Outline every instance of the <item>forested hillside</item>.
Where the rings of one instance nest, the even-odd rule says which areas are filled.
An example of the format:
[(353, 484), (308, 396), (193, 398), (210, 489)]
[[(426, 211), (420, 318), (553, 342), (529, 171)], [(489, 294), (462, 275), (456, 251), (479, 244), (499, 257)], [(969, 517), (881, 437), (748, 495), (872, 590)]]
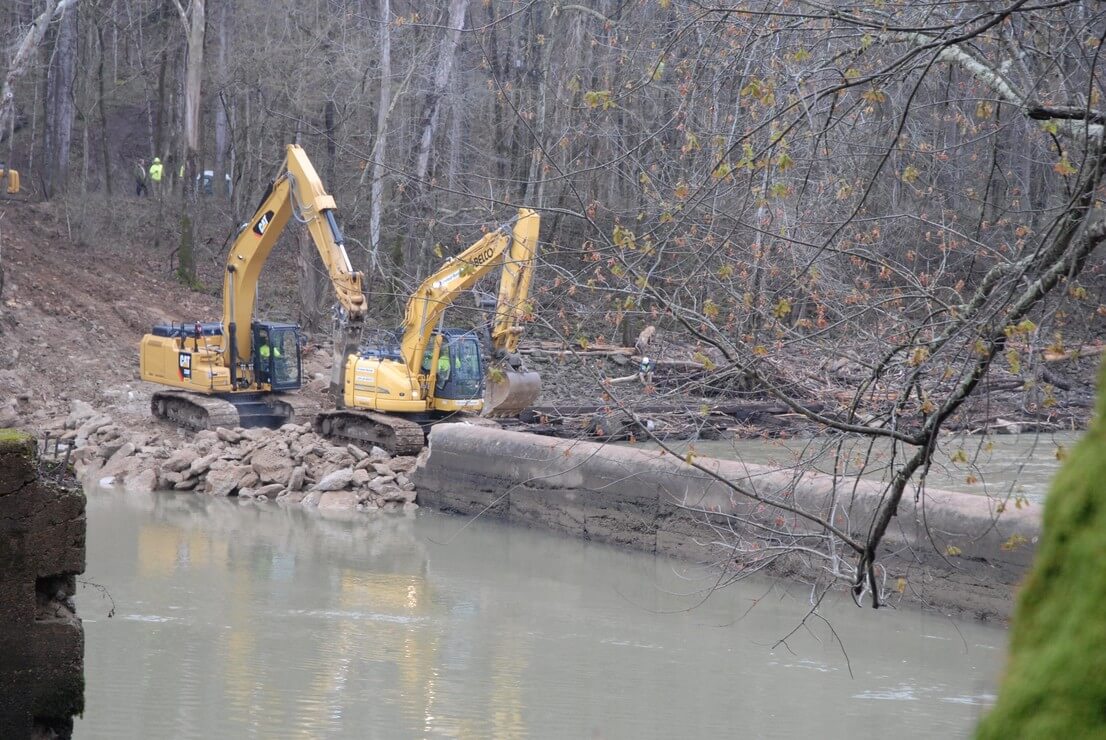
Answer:
[[(1100, 244), (1106, 237), (1101, 42), (1106, 34), (1106, 9), (1097, 2), (751, 2), (488, 0), (9, 0), (0, 7), (0, 153), (23, 177), (25, 192), (77, 214), (100, 236), (140, 223), (186, 284), (219, 260), (228, 229), (249, 216), (290, 142), (303, 144), (337, 201), (354, 262), (364, 273), (376, 314), (393, 315), (421, 276), (525, 205), (542, 211), (542, 256), (531, 313), (531, 334), (582, 352), (599, 345), (632, 344), (648, 324), (681, 347), (684, 370), (652, 385), (601, 386), (613, 405), (629, 411), (644, 398), (752, 394), (782, 405), (820, 429), (891, 440), (887, 505), (868, 532), (828, 531), (822, 550), (852, 552), (859, 568), (829, 567), (835, 577), (862, 578), (878, 593), (874, 553), (899, 500), (926, 470), (946, 422), (981, 430), (1018, 418), (1045, 429), (1085, 419), (1106, 308)], [(330, 290), (309, 244), (300, 240), (299, 296), (306, 322), (326, 323)], [(166, 164), (161, 191), (136, 197), (135, 166), (156, 156)], [(211, 169), (212, 195), (197, 186)]]

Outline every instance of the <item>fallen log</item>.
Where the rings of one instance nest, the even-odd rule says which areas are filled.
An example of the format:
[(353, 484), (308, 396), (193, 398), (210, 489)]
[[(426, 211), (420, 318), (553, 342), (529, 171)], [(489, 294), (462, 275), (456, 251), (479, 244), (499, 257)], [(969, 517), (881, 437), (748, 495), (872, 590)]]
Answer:
[(1079, 348), (1064, 352), (1059, 352), (1047, 349), (1043, 351), (1043, 360), (1047, 363), (1052, 363), (1069, 361), (1087, 357), (1091, 357), (1099, 355), (1106, 351), (1106, 345), (1084, 345)]

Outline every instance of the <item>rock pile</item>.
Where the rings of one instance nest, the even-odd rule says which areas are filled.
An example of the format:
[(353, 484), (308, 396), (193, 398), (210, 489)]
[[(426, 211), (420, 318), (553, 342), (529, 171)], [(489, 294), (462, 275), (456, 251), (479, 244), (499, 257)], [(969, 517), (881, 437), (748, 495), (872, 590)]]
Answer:
[(189, 438), (126, 429), (84, 402), (74, 401), (60, 437), (63, 453), (67, 445), (77, 475), (105, 486), (116, 485), (133, 492), (176, 490), (262, 501), (269, 500), (335, 510), (415, 509), (415, 488), (408, 475), (417, 463), (415, 457), (394, 457), (378, 446), (366, 451), (354, 445), (335, 446), (303, 425), (287, 424), (277, 430), (229, 428), (198, 432)]

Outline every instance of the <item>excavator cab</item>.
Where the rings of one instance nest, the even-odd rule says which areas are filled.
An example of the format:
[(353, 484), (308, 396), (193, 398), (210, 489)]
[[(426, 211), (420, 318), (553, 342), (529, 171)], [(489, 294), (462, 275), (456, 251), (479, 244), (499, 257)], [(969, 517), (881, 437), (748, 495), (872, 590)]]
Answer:
[(273, 391), (295, 390), (300, 388), (302, 383), (302, 364), (300, 352), (300, 329), (298, 325), (267, 322), (254, 322), (252, 327), (253, 337), (252, 343), (253, 353), (252, 361), (257, 382), (269, 385)]
[[(439, 366), (434, 394), (435, 398), (453, 401), (469, 401), (483, 398), (483, 367), (480, 342), (476, 334), (472, 332), (446, 329), (443, 333), (443, 343), (440, 351)], [(448, 357), (448, 366), (440, 360), (444, 356)]]

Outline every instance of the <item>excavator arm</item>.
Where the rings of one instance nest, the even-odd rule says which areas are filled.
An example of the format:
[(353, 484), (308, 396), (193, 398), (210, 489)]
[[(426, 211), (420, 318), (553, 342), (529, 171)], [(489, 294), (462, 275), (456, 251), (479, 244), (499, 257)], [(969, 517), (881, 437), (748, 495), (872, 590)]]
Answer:
[(317, 173), (303, 149), (297, 145), (289, 145), (280, 173), (270, 186), (258, 209), (239, 233), (228, 254), (224, 279), (224, 300), (223, 321), (228, 355), (225, 359), (230, 369), (233, 384), (238, 362), (250, 356), (252, 339), (249, 329), (252, 320), (259, 277), (275, 243), (291, 217), (305, 224), (326, 268), (344, 315), (342, 335), (335, 337), (335, 374), (330, 387), (341, 389), (346, 355), (356, 350), (367, 305), (362, 289), (362, 274), (352, 269), (335, 216), (336, 206), (333, 197), (327, 194)]
[(540, 222), (538, 214), (530, 209), (522, 209), (513, 229), (513, 236), (510, 248), (504, 259), (499, 288), (495, 317), (491, 332), (492, 351), (497, 354), (512, 354), (516, 352), (521, 332), (521, 318), (529, 311), (527, 303), (535, 265)]
[(404, 361), (412, 375), (419, 373), (422, 359), (441, 316), (461, 292), (470, 288), (481, 278), (500, 264), (500, 259), (512, 242), (507, 224), (487, 234), (459, 255), (448, 260), (419, 286), (408, 301), (405, 314), (403, 336), (401, 340), (401, 353)]

